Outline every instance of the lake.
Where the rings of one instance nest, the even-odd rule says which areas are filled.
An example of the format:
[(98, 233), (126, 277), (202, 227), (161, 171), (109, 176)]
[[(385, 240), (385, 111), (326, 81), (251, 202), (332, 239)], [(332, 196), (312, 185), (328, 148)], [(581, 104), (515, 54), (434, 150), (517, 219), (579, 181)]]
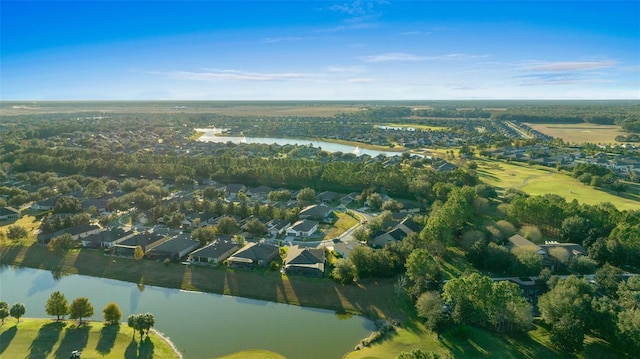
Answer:
[(265, 349), (279, 353), (289, 358), (340, 358), (374, 330), (376, 325), (371, 321), (359, 316), (341, 316), (331, 311), (235, 297), (148, 286), (139, 289), (137, 284), (108, 279), (77, 275), (70, 275), (55, 279), (51, 272), (37, 269), (4, 266), (0, 268), (0, 301), (6, 301), (11, 305), (16, 302), (24, 303), (27, 309), (25, 317), (47, 317), (44, 308), (47, 300), (52, 292), (57, 291), (64, 293), (69, 302), (78, 297), (88, 297), (94, 308), (93, 320), (102, 320), (102, 309), (109, 302), (117, 302), (123, 313), (123, 322), (130, 314), (152, 312), (156, 320), (156, 329), (170, 338), (186, 358), (212, 358), (248, 349)]
[(353, 153), (357, 155), (367, 155), (375, 157), (381, 154), (390, 157), (402, 155), (402, 152), (382, 151), (360, 148), (356, 146), (352, 146), (322, 141), (315, 141), (300, 139), (271, 138), (263, 137), (250, 137), (228, 136), (217, 136), (225, 130), (221, 129), (203, 128), (205, 129), (195, 129), (195, 131), (206, 133), (199, 138), (199, 141), (208, 142), (227, 143), (225, 142), (240, 143), (273, 144), (280, 145), (297, 145), (306, 146), (310, 145), (316, 148), (321, 148), (326, 151), (331, 152)]

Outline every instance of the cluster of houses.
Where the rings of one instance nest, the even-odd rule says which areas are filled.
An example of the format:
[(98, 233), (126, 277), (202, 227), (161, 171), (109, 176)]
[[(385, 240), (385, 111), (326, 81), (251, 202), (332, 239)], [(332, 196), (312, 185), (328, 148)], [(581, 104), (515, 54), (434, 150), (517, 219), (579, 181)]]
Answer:
[(592, 164), (602, 166), (613, 171), (619, 176), (623, 178), (632, 177), (634, 173), (636, 177), (640, 176), (640, 158), (637, 156), (609, 155), (603, 152), (599, 152), (590, 156), (585, 154), (578, 148), (564, 148), (566, 149), (553, 148), (546, 145), (529, 145), (531, 146), (500, 148), (490, 151), (484, 151), (483, 154), (494, 158), (519, 162), (525, 162), (548, 166), (562, 165), (563, 167), (570, 168), (578, 164)]

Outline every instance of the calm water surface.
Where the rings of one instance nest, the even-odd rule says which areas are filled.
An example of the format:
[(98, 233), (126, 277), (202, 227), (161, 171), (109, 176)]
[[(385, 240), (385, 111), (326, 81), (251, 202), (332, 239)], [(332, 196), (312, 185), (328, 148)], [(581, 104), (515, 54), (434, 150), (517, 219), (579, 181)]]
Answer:
[(275, 144), (280, 145), (298, 145), (305, 146), (310, 145), (316, 148), (321, 148), (326, 151), (331, 152), (353, 153), (357, 155), (367, 155), (375, 157), (381, 154), (390, 157), (402, 155), (402, 152), (382, 151), (366, 149), (362, 149), (358, 147), (322, 141), (315, 141), (299, 139), (270, 138), (262, 137), (249, 137), (227, 136), (215, 136), (221, 133), (224, 129), (194, 129), (198, 131), (206, 133), (198, 139), (201, 141), (208, 142), (227, 143), (225, 142), (240, 143)]
[(199, 293), (149, 286), (140, 289), (136, 284), (114, 280), (77, 275), (69, 275), (56, 280), (51, 272), (37, 269), (9, 267), (0, 267), (0, 300), (10, 303), (21, 302), (27, 306), (26, 317), (47, 317), (44, 306), (51, 293), (57, 290), (62, 292), (70, 302), (77, 297), (86, 296), (94, 306), (94, 320), (102, 320), (102, 308), (110, 301), (118, 303), (123, 313), (123, 321), (132, 313), (152, 312), (156, 319), (156, 329), (170, 338), (186, 358), (210, 358), (248, 349), (265, 349), (279, 353), (289, 358), (340, 358), (375, 328), (371, 321), (361, 317), (353, 316), (346, 318), (337, 316), (333, 311), (306, 308), (263, 301), (204, 293)]

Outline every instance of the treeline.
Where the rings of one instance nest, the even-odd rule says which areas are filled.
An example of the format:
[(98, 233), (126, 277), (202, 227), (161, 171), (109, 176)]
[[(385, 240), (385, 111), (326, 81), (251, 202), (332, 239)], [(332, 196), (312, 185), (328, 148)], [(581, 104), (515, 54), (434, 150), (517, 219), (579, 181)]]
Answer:
[(460, 186), (465, 185), (475, 185), (478, 181), (476, 174), (460, 169), (449, 172), (438, 172), (400, 165), (386, 166), (378, 162), (367, 164), (359, 162), (333, 162), (325, 163), (315, 160), (281, 158), (277, 159), (269, 159), (248, 156), (237, 157), (226, 154), (215, 156), (201, 156), (195, 157), (171, 155), (161, 156), (144, 153), (125, 154), (83, 149), (57, 148), (29, 148), (19, 153), (8, 156), (13, 164), (12, 169), (19, 172), (28, 171), (55, 171), (68, 174), (84, 173), (93, 176), (128, 177), (154, 179), (174, 179), (180, 176), (186, 176), (192, 179), (211, 179), (225, 183), (239, 182), (249, 186), (267, 185), (272, 187), (299, 188), (309, 187), (319, 190), (328, 190), (345, 193), (354, 191), (359, 192), (369, 187), (385, 188), (391, 196), (427, 199), (433, 196), (432, 185), (439, 182), (445, 182)]

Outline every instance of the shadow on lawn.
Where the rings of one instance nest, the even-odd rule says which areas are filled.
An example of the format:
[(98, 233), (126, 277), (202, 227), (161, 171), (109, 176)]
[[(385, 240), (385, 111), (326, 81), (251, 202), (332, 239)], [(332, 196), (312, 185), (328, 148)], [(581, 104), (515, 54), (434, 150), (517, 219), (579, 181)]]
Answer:
[(96, 347), (97, 352), (104, 355), (109, 354), (115, 343), (115, 341), (120, 329), (120, 325), (104, 325), (100, 333), (100, 337)]
[(149, 359), (153, 358), (154, 354), (154, 345), (150, 338), (147, 337), (144, 341), (138, 342), (134, 340), (131, 341), (125, 352), (125, 359)]
[(86, 325), (79, 327), (71, 326), (65, 330), (65, 335), (62, 340), (55, 354), (54, 358), (59, 359), (67, 359), (71, 353), (76, 350), (82, 351), (86, 346), (88, 341), (90, 328)]
[(48, 357), (53, 348), (54, 345), (58, 342), (60, 334), (66, 324), (62, 322), (55, 322), (44, 325), (40, 328), (36, 337), (31, 344), (30, 349), (29, 358), (35, 359)]
[(15, 336), (17, 332), (17, 326), (15, 325), (10, 328), (6, 330), (1, 334), (0, 335), (0, 354), (2, 354), (7, 348)]

